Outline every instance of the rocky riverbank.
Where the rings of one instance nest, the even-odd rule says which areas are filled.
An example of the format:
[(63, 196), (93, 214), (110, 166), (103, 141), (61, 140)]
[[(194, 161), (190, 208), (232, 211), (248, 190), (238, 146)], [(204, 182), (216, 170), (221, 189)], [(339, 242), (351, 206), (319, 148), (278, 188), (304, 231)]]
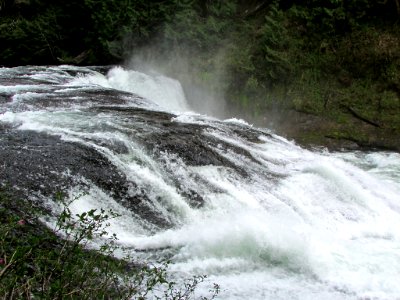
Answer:
[(256, 120), (256, 124), (263, 126), (269, 126), (278, 133), (292, 140), (306, 148), (323, 147), (333, 151), (350, 150), (388, 150), (400, 152), (400, 135), (396, 130), (379, 126), (362, 119), (349, 113), (345, 121), (339, 122), (323, 116), (309, 114), (292, 110), (280, 112), (279, 116), (274, 115), (268, 116), (268, 113), (263, 120)]

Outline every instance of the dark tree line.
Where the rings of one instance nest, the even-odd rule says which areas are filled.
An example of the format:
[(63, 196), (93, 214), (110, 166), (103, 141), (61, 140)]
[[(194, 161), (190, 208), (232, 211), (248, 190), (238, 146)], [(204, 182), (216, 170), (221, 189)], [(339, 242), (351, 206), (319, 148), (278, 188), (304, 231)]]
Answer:
[[(366, 0), (312, 0), (302, 1), (294, 0), (266, 1), (254, 0), (250, 1), (236, 0), (225, 1), (169, 0), (146, 1), (142, 0), (125, 0), (121, 1), (111, 0), (80, 0), (60, 1), (38, 0), (0, 0), (0, 64), (4, 65), (69, 63), (84, 64), (115, 63), (124, 58), (125, 53), (153, 41), (155, 37), (163, 37), (166, 23), (174, 23), (177, 15), (190, 9), (198, 13), (198, 17), (205, 20), (210, 16), (223, 19), (227, 17), (233, 26), (244, 19), (259, 18), (260, 15), (267, 15), (271, 5), (276, 5), (282, 11), (293, 10), (292, 21), (298, 23), (310, 33), (317, 36), (345, 33), (363, 22), (397, 20), (400, 14), (399, 0), (370, 1)], [(235, 14), (226, 14), (227, 7), (234, 8)], [(183, 32), (185, 28), (180, 28), (183, 37), (189, 33)]]

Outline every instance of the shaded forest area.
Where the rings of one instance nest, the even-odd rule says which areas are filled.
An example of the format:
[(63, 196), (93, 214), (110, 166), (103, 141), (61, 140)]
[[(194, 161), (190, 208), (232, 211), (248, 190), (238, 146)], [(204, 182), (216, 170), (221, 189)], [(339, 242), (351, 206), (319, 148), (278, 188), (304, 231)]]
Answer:
[[(224, 98), (231, 112), (238, 113), (258, 125), (269, 126), (304, 144), (326, 145), (335, 148), (373, 147), (400, 150), (400, 0), (369, 1), (365, 0), (278, 0), (274, 1), (214, 0), (158, 0), (154, 1), (136, 0), (82, 0), (60, 1), (38, 0), (0, 0), (0, 65), (9, 66), (28, 64), (58, 64), (101, 65), (127, 62), (136, 55), (163, 65), (170, 75), (190, 84), (203, 87), (216, 96)], [(182, 72), (181, 64), (175, 62), (183, 57), (190, 76)]]

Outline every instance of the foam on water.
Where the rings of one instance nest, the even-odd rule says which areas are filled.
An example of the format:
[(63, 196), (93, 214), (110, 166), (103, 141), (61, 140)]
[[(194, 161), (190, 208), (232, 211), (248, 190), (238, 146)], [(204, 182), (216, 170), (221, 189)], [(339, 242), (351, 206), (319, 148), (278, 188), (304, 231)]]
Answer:
[(18, 84), (20, 85), (6, 86), (0, 86), (0, 93), (2, 93), (12, 95), (19, 92), (28, 91), (36, 91), (34, 90), (45, 91), (49, 89), (46, 86), (42, 85), (22, 85)]
[[(233, 119), (223, 121), (189, 112), (171, 116), (171, 121), (186, 124), (196, 124), (204, 127), (203, 137), (218, 141), (217, 146), (206, 145), (235, 167), (213, 166), (189, 166), (175, 153), (164, 152), (156, 159), (128, 134), (135, 124), (107, 113), (89, 113), (83, 110), (66, 109), (58, 111), (43, 111), (7, 112), (0, 115), (0, 122), (12, 124), (22, 130), (41, 131), (60, 136), (65, 140), (79, 142), (101, 153), (139, 188), (128, 193), (145, 192), (153, 209), (167, 219), (174, 221), (175, 227), (163, 230), (150, 230), (146, 222), (123, 207), (93, 183), (88, 182), (89, 192), (75, 201), (70, 208), (76, 213), (99, 207), (111, 208), (123, 216), (112, 221), (111, 228), (119, 237), (121, 244), (150, 257), (164, 258), (163, 249), (169, 249), (168, 258), (172, 260), (171, 269), (178, 276), (197, 274), (208, 274), (208, 282), (220, 283), (222, 291), (218, 299), (400, 299), (400, 255), (400, 157), (399, 153), (381, 152), (368, 153), (362, 152), (339, 153), (319, 152), (306, 150), (264, 129), (260, 131), (241, 120)], [(76, 78), (63, 86), (72, 89), (91, 89), (95, 84), (104, 88), (114, 88), (138, 94), (173, 110), (181, 110), (185, 105), (181, 97), (181, 87), (173, 80), (114, 67), (106, 76), (94, 72)], [(204, 200), (204, 205), (198, 208), (190, 207), (187, 198), (180, 193), (174, 182), (179, 182), (181, 191), (196, 191)], [(128, 153), (117, 153), (98, 142), (100, 140), (124, 144)], [(258, 133), (257, 140), (245, 138), (236, 132), (243, 129)], [(29, 89), (16, 90), (13, 86), (7, 91), (29, 93)], [(71, 198), (78, 194), (80, 190), (71, 190)], [(36, 100), (35, 94), (27, 94), (32, 102)], [(200, 289), (207, 290), (209, 286), (201, 285)]]
[[(116, 231), (120, 232), (119, 238), (126, 239), (122, 232), (129, 232), (138, 236), (148, 234), (143, 228), (149, 224), (143, 224), (143, 221), (134, 214), (126, 210), (126, 208), (121, 205), (94, 184), (90, 182), (86, 181), (87, 184), (90, 185), (90, 189), (84, 192), (78, 189), (71, 189), (67, 196), (66, 202), (70, 203), (69, 208), (73, 216), (87, 212), (93, 209), (99, 211), (100, 207), (104, 209), (108, 212), (110, 210), (119, 215), (118, 220), (114, 218), (109, 220), (109, 226), (106, 230), (110, 233)], [(60, 212), (65, 207), (59, 203), (55, 203), (49, 200), (46, 204), (56, 212)], [(55, 228), (55, 219), (48, 219), (44, 221), (51, 227)]]
[(163, 109), (171, 111), (183, 112), (188, 110), (188, 105), (187, 105), (184, 93), (179, 81), (162, 75), (161, 74), (151, 75), (146, 74), (132, 70), (126, 70), (120, 67), (114, 67), (104, 76), (100, 74), (97, 74), (80, 78), (70, 83), (71, 85), (94, 84), (104, 87), (111, 88), (136, 94), (156, 103)]
[(224, 122), (236, 124), (241, 125), (248, 126), (252, 126), (244, 120), (243, 119), (231, 118), (229, 119), (224, 120)]

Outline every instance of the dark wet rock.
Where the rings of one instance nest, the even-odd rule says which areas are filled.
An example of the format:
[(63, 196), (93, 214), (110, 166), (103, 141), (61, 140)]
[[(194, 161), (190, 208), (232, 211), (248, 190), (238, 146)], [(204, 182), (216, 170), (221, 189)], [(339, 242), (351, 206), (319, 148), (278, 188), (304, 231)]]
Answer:
[[(159, 111), (153, 111), (145, 109), (138, 107), (123, 107), (97, 106), (91, 108), (91, 111), (103, 113), (114, 113), (118, 114), (118, 116), (140, 121), (143, 123), (152, 122), (150, 123), (159, 122), (163, 122), (170, 123), (172, 118), (176, 116), (176, 115), (167, 112)], [(128, 94), (131, 95), (133, 94)]]
[[(206, 132), (211, 131), (215, 131), (223, 135), (239, 139), (246, 143), (252, 144), (261, 142), (259, 138), (262, 135), (271, 137), (268, 133), (246, 126), (231, 124), (228, 127), (221, 122), (219, 129), (200, 124), (192, 124), (176, 122), (172, 121), (175, 115), (166, 112), (149, 110), (133, 107), (101, 107), (96, 106), (89, 110), (93, 112), (115, 114), (120, 118), (125, 119), (132, 139), (138, 142), (157, 160), (162, 160), (165, 154), (175, 155), (181, 159), (186, 165), (195, 166), (205, 166), (209, 165), (220, 166), (231, 169), (244, 178), (249, 177), (249, 175), (244, 168), (239, 167), (235, 161), (231, 161), (221, 154), (230, 151), (244, 157), (255, 164), (260, 164), (247, 150), (216, 138)], [(271, 171), (262, 175), (272, 180), (282, 176)], [(200, 195), (192, 195), (190, 199), (201, 199)], [(193, 206), (203, 205), (195, 200)]]
[[(239, 136), (245, 139), (250, 142), (255, 143), (261, 143), (263, 142), (259, 139), (260, 135), (260, 132), (252, 129), (250, 128), (244, 128), (246, 129), (240, 128), (238, 128), (232, 131)], [(264, 133), (263, 135), (271, 137), (271, 135), (270, 134), (266, 134)]]
[(177, 154), (186, 164), (195, 166), (216, 165), (230, 166), (232, 164), (209, 147), (212, 141), (206, 141), (202, 135), (201, 127), (184, 124), (176, 124), (170, 123), (167, 130), (159, 132), (154, 132), (146, 138), (146, 148), (154, 153), (165, 152)]
[(11, 101), (12, 100), (10, 96), (5, 94), (1, 94), (0, 92), (0, 104), (4, 104)]
[(0, 76), (0, 85), (3, 86), (8, 86), (25, 85), (33, 85), (38, 84), (38, 82), (32, 79), (26, 78), (1, 78)]
[[(83, 90), (77, 89), (72, 89), (67, 86), (54, 86), (50, 88), (47, 85), (47, 88), (33, 88), (28, 93), (35, 92), (34, 96), (29, 94), (24, 98), (24, 93), (22, 90), (19, 94), (20, 97), (17, 105), (13, 106), (12, 103), (7, 107), (7, 110), (17, 112), (27, 110), (40, 110), (44, 109), (69, 108), (80, 107), (103, 106), (107, 105), (110, 106), (126, 105), (128, 104), (133, 105), (135, 104), (140, 105), (149, 101), (139, 96), (129, 93), (108, 89), (97, 89), (95, 88)], [(2, 93), (4, 94), (0, 94), (0, 104), (4, 104), (7, 102), (11, 102), (13, 94)], [(31, 100), (33, 96), (35, 100)]]
[(131, 137), (141, 142), (148, 152), (157, 157), (164, 153), (175, 154), (179, 156), (187, 165), (198, 166), (204, 166), (209, 165), (222, 166), (234, 169), (245, 176), (245, 171), (237, 168), (235, 164), (219, 154), (214, 149), (223, 145), (228, 148), (235, 150), (239, 153), (246, 155), (252, 159), (251, 155), (243, 149), (234, 147), (212, 137), (204, 135), (204, 130), (209, 127), (197, 124), (190, 124), (177, 122), (173, 122), (172, 118), (176, 116), (170, 113), (153, 111), (138, 108), (108, 107), (95, 107), (94, 111), (109, 112), (113, 111), (118, 113), (119, 117), (129, 118), (135, 126), (135, 130), (140, 134)]
[(27, 198), (36, 195), (41, 195), (47, 197), (53, 197), (57, 193), (66, 191), (72, 187), (78, 186), (87, 187), (88, 181), (96, 185), (116, 200), (144, 219), (159, 227), (169, 227), (173, 224), (156, 213), (148, 205), (149, 201), (142, 192), (140, 197), (130, 196), (128, 189), (137, 189), (134, 182), (129, 182), (124, 174), (119, 171), (108, 159), (98, 152), (82, 144), (63, 141), (58, 137), (31, 131), (16, 131), (8, 129), (1, 131), (0, 148), (0, 165), (1, 169), (0, 178), (1, 184), (11, 187), (17, 196)]

